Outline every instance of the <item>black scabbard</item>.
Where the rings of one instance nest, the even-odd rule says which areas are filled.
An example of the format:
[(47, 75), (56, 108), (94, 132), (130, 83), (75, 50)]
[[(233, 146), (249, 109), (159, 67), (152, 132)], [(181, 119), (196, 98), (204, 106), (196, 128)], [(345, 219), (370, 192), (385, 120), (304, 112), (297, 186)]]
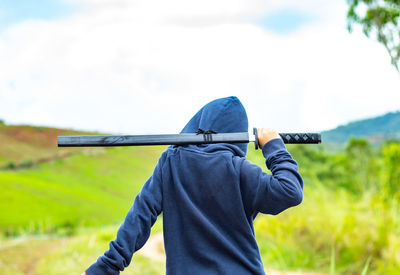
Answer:
[(241, 132), (239, 133), (229, 133), (207, 134), (176, 134), (154, 135), (128, 135), (116, 136), (112, 135), (108, 136), (58, 136), (58, 147), (85, 147), (131, 146), (160, 145), (176, 145), (199, 144), (226, 143), (249, 143), (249, 134), (246, 132)]
[[(107, 135), (99, 136), (95, 135), (89, 136), (58, 136), (58, 147), (99, 147), (122, 146), (136, 146), (159, 145), (177, 145), (200, 144), (229, 143), (249, 143), (249, 132), (240, 132), (238, 133), (222, 133), (180, 134), (148, 135)], [(321, 135), (317, 133), (279, 133), (285, 144), (316, 144), (321, 143)], [(255, 137), (256, 150), (258, 147), (258, 141)], [(255, 129), (254, 134), (257, 138), (257, 132)]]

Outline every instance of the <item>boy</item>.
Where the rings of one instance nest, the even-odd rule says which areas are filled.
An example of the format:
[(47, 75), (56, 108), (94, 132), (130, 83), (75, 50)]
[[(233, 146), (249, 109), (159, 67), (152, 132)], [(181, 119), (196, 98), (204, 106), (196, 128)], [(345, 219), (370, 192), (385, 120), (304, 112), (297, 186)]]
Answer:
[[(276, 131), (269, 129), (259, 129), (258, 136), (267, 167), (271, 170), (272, 175), (262, 172), (261, 168), (251, 163), (246, 159), (247, 145), (242, 143), (230, 144), (225, 143), (200, 145), (170, 146), (162, 154), (151, 176), (144, 185), (134, 202), (118, 232), (115, 240), (110, 242), (110, 249), (86, 270), (87, 275), (98, 274), (117, 274), (129, 265), (133, 253), (142, 247), (149, 237), (151, 228), (159, 214), (163, 211), (163, 231), (165, 243), (167, 274), (175, 275), (188, 274), (233, 274), (237, 275), (265, 274), (258, 247), (254, 235), (253, 220), (259, 212), (276, 215), (288, 208), (301, 203), (303, 183), (296, 163), (287, 151), (283, 142)], [(248, 122), (246, 112), (240, 101), (235, 96), (212, 101), (199, 110), (180, 133), (196, 133), (199, 129), (210, 130), (223, 133), (248, 131)]]

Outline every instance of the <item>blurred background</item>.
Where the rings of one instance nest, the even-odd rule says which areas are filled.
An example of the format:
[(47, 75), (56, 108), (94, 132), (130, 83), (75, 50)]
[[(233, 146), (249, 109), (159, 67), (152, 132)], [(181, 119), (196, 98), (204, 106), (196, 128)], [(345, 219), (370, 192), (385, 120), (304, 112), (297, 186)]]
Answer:
[[(274, 274), (400, 274), (400, 3), (395, 0), (302, 1), (286, 0), (189, 1), (83, 0), (1, 0), (0, 5), (0, 274), (80, 274), (106, 250), (142, 185), (150, 175), (164, 147), (104, 148), (56, 148), (56, 136), (62, 135), (178, 133), (199, 108), (214, 99), (235, 94), (246, 108), (251, 127), (270, 127), (282, 132), (322, 132), (323, 145), (286, 146), (299, 165), (305, 183), (303, 203), (277, 216), (259, 215), (255, 221), (256, 236), (266, 271)], [(154, 226), (148, 245), (134, 256), (131, 265), (123, 274), (165, 274), (161, 215)], [(250, 143), (247, 158), (265, 168), (263, 156)]]

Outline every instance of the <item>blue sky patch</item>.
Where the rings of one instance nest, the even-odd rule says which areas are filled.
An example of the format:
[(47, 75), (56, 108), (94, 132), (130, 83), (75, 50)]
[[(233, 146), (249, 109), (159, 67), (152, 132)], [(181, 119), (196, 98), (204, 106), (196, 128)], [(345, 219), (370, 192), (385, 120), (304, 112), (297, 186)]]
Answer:
[(312, 20), (311, 16), (300, 11), (288, 9), (283, 9), (285, 10), (281, 10), (271, 13), (267, 14), (257, 19), (255, 23), (266, 29), (276, 32), (280, 34), (288, 34), (296, 30), (306, 24), (311, 22)]
[(0, 30), (10, 25), (21, 22), (25, 20), (34, 19), (39, 19), (50, 20), (54, 19), (71, 14), (77, 9), (77, 6), (62, 0), (0, 0)]

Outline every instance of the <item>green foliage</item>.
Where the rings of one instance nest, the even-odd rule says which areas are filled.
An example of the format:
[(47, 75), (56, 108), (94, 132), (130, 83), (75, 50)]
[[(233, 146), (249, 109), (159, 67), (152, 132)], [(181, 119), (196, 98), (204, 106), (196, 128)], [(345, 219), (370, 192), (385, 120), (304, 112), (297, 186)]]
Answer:
[(4, 120), (2, 119), (0, 119), (0, 126), (5, 126), (6, 124)]
[(332, 247), (331, 254), (330, 269), (330, 275), (335, 275), (335, 251), (334, 247)]
[(335, 274), (360, 274), (363, 269), (368, 258), (371, 258), (371, 274), (396, 274), (400, 267), (400, 261), (398, 251), (394, 252), (395, 247), (399, 247), (400, 241), (398, 229), (400, 225), (398, 218), (399, 209), (385, 204), (380, 196), (368, 192), (361, 198), (344, 191), (336, 192), (327, 191), (323, 186), (305, 186), (305, 199), (300, 206), (286, 211), (277, 216), (260, 215), (256, 220), (255, 229), (258, 242), (264, 263), (268, 266), (280, 269), (294, 269), (317, 270), (328, 273), (334, 268)]
[(34, 161), (30, 159), (26, 159), (22, 161), (19, 165), (20, 168), (29, 168), (33, 167), (35, 163), (34, 162)]
[(369, 257), (366, 262), (361, 274), (361, 275), (365, 275), (367, 274), (371, 259), (371, 257)]
[(373, 183), (371, 181), (374, 176), (374, 169), (376, 169), (376, 165), (374, 165), (374, 156), (372, 153), (372, 149), (370, 145), (367, 140), (358, 138), (351, 138), (346, 148), (346, 152), (348, 160), (347, 163), (348, 173), (354, 186), (360, 187), (353, 191), (360, 191), (369, 189)]
[(400, 59), (400, 0), (348, 0), (349, 8), (347, 15), (349, 32), (351, 31), (354, 23), (361, 24), (363, 31), (367, 37), (374, 35), (379, 42), (384, 45), (390, 56), (392, 65), (399, 71)]
[(16, 168), (16, 164), (12, 161), (9, 161), (6, 166), (5, 168), (8, 169), (15, 169)]
[[(398, 187), (400, 163), (399, 144), (394, 142), (386, 144), (377, 151), (371, 147), (366, 139), (351, 139), (347, 145), (344, 154), (327, 154), (318, 147), (296, 145), (288, 146), (288, 150), (299, 164), (304, 183), (304, 199), (302, 204), (277, 216), (258, 215), (255, 226), (257, 238), (264, 263), (269, 267), (283, 270), (292, 269), (320, 270), (328, 273), (334, 270), (334, 274), (365, 274), (368, 269), (368, 274), (397, 274), (400, 269), (400, 210), (398, 201), (398, 188), (387, 196), (390, 188)], [(257, 158), (250, 152), (250, 158)]]
[(400, 199), (400, 144), (391, 143), (383, 147), (383, 153), (385, 164), (385, 189), (389, 197), (393, 197), (399, 199)]

